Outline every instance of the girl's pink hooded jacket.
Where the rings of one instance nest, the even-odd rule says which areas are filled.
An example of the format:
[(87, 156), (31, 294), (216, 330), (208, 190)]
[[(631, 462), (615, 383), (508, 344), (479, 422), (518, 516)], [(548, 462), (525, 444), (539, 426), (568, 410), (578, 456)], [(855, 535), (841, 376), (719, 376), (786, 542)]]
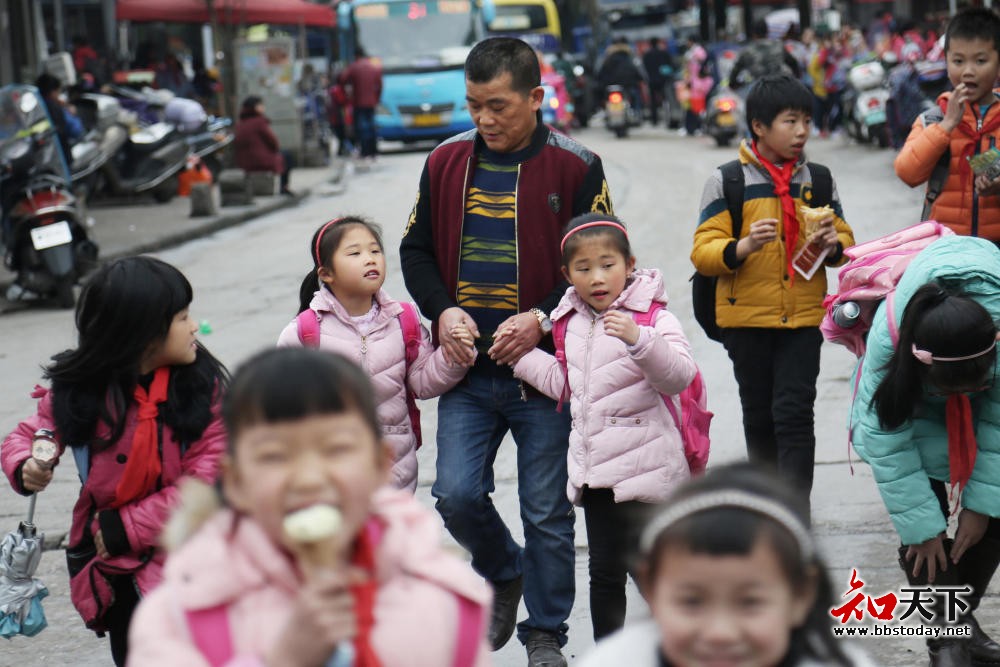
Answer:
[[(188, 444), (182, 454), (169, 426), (162, 426), (161, 489), (141, 499), (129, 503), (116, 510), (129, 545), (127, 552), (103, 560), (89, 553), (79, 564), (83, 569), (70, 580), (72, 602), (90, 629), (97, 631), (106, 630), (102, 618), (113, 599), (107, 576), (132, 573), (142, 596), (158, 585), (162, 577), (163, 550), (159, 548), (160, 533), (178, 497), (178, 484), (183, 477), (191, 476), (210, 484), (218, 477), (221, 457), (225, 450), (226, 436), (217, 401), (213, 408), (213, 419), (198, 441)], [(67, 554), (84, 553), (100, 526), (97, 517), (100, 512), (110, 510), (121, 474), (128, 456), (136, 427), (137, 408), (134, 402), (129, 405), (123, 436), (109, 448), (96, 452), (91, 451), (89, 473), (74, 507)], [(37, 413), (19, 424), (0, 446), (0, 462), (15, 491), (26, 493), (18, 484), (16, 471), (31, 455), (33, 436), (38, 429), (56, 430), (52, 409), (51, 393), (37, 387), (33, 397), (39, 398)], [(99, 424), (96, 436), (105, 439), (111, 434), (108, 425)], [(63, 442), (59, 454), (63, 455), (66, 446)]]
[[(273, 543), (256, 522), (227, 509), (216, 513), (192, 538), (170, 554), (166, 564), (164, 583), (141, 603), (131, 625), (128, 667), (206, 667), (208, 663), (194, 646), (185, 611), (226, 606), (234, 655), (227, 667), (260, 667), (289, 617), (303, 580), (291, 557)], [(371, 643), (383, 667), (451, 667), (457, 651), (460, 597), (478, 608), (478, 649), (474, 666), (490, 665), (490, 649), (484, 637), (492, 600), (489, 586), (469, 566), (440, 548), (440, 521), (407, 492), (385, 488), (373, 497), (373, 514), (385, 526), (376, 550), (376, 576), (378, 580)]]
[[(654, 327), (641, 326), (637, 345), (627, 348), (626, 343), (604, 332), (604, 314), (595, 314), (571, 286), (550, 317), (554, 320), (569, 316), (565, 343), (571, 401), (572, 426), (568, 455), (568, 493), (570, 500), (579, 505), (582, 487), (613, 489), (616, 502), (632, 500), (655, 503), (663, 501), (675, 487), (690, 476), (679, 431), (659, 392), (676, 395), (689, 385), (697, 371), (688, 342), (676, 317), (664, 308), (658, 312)], [(554, 356), (536, 348), (516, 362), (513, 374), (556, 400), (562, 396), (566, 377)], [(609, 308), (629, 313), (648, 311), (653, 301), (668, 303), (660, 273), (656, 270), (637, 270), (622, 293)]]
[[(398, 315), (402, 312), (402, 306), (381, 290), (374, 296), (380, 308), (372, 330), (363, 337), (342, 305), (330, 291), (324, 288), (316, 292), (310, 305), (320, 316), (320, 348), (344, 355), (359, 365), (371, 376), (375, 388), (379, 420), (393, 456), (391, 485), (415, 491), (417, 479), (416, 438), (411, 428), (405, 393), (407, 384), (419, 400), (440, 396), (457, 384), (467, 373), (467, 367), (451, 364), (445, 359), (443, 349), (434, 350), (429, 333), (421, 326), (422, 337), (419, 355), (407, 373), (402, 329)], [(277, 346), (301, 346), (297, 324), (294, 320), (280, 334)]]

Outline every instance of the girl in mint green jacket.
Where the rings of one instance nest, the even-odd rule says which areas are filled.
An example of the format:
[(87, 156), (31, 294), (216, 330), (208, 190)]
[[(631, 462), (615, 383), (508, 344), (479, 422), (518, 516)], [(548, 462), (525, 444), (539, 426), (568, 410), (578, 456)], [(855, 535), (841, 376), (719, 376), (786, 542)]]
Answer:
[[(1000, 389), (996, 384), (998, 326), (1000, 319), (1000, 253), (991, 241), (954, 235), (935, 242), (918, 255), (904, 273), (895, 292), (892, 313), (898, 327), (898, 342), (893, 342), (887, 318), (891, 313), (884, 302), (876, 312), (860, 374), (852, 417), (854, 446), (859, 455), (871, 465), (877, 485), (901, 540), (900, 562), (911, 584), (970, 585), (969, 612), (959, 622), (972, 626), (972, 639), (939, 639), (927, 641), (932, 665), (970, 665), (971, 661), (1000, 662), (1000, 646), (981, 632), (972, 615), (1000, 560)], [(947, 538), (947, 519), (952, 512), (959, 512), (954, 540)]]

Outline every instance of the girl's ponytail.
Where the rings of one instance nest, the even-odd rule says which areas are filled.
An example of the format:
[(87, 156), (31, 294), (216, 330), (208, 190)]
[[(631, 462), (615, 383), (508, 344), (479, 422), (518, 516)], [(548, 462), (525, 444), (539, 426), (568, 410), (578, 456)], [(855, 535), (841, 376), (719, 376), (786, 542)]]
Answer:
[(873, 403), (882, 426), (894, 430), (911, 418), (918, 403), (923, 397), (926, 385), (931, 384), (949, 393), (972, 391), (992, 372), (996, 358), (993, 346), (996, 334), (996, 327), (988, 311), (970, 297), (950, 290), (935, 281), (918, 288), (910, 300), (903, 314), (895, 351), (885, 369), (886, 373), (873, 396)]
[(306, 274), (301, 284), (299, 293), (300, 303), (296, 314), (301, 313), (309, 308), (313, 297), (320, 285), (317, 272), (320, 267), (316, 266)]

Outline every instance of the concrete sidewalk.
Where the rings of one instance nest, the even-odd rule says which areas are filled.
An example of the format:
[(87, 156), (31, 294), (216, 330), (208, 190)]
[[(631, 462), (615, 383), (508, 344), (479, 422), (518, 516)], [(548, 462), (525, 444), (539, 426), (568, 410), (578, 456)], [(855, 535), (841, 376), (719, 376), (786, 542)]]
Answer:
[[(296, 206), (311, 194), (337, 195), (345, 189), (351, 167), (346, 160), (331, 157), (331, 165), (322, 167), (294, 169), (291, 174), (290, 189), (296, 194), (292, 196), (279, 195), (254, 198), (252, 205), (218, 207), (218, 215), (192, 218), (190, 214), (190, 198), (179, 196), (164, 204), (157, 203), (150, 197), (98, 202), (86, 210), (88, 233), (99, 248), (99, 259), (105, 261), (125, 256), (153, 252), (180, 244), (279, 210)], [(22, 306), (5, 301), (2, 295), (15, 276), (0, 264), (0, 312)], [(215, 201), (219, 202), (217, 186)]]

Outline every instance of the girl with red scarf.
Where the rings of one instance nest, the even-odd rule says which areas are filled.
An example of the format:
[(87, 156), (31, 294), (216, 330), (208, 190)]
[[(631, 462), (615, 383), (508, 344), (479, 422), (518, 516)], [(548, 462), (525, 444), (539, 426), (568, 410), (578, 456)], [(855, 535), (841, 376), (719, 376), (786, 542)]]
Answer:
[(315, 349), (281, 348), (260, 353), (237, 372), (223, 410), (230, 441), (223, 466), (222, 503), (212, 489), (191, 487), (190, 501), (167, 530), (173, 549), (166, 563), (164, 584), (141, 603), (132, 628), (130, 667), (158, 667), (222, 665), (352, 665), (356, 667), (469, 667), (489, 664), (490, 650), (484, 635), (492, 602), (489, 587), (468, 564), (440, 549), (440, 521), (407, 491), (388, 488), (391, 453), (384, 440), (371, 381), (366, 373), (340, 355)]
[[(931, 665), (1000, 664), (1000, 646), (983, 632), (973, 615), (1000, 561), (1000, 388), (996, 383), (998, 329), (995, 323), (1000, 317), (1000, 252), (987, 240), (952, 235), (932, 243), (909, 264), (894, 293), (891, 310), (886, 301), (875, 314), (868, 336), (866, 356), (859, 372), (851, 422), (854, 448), (870, 465), (892, 522), (900, 536), (900, 564), (912, 586), (969, 586), (971, 590), (963, 599), (970, 607), (954, 623), (971, 627), (971, 637), (928, 640)], [(938, 597), (934, 622), (943, 625), (946, 609)], [(948, 522), (957, 512), (957, 526), (953, 539), (948, 539)]]
[(130, 257), (105, 265), (86, 282), (77, 305), (78, 347), (55, 355), (45, 374), (52, 388), (36, 388), (37, 413), (17, 426), (0, 447), (0, 462), (14, 489), (24, 495), (44, 490), (53, 477), (53, 467), (31, 458), (34, 439), (55, 440), (60, 455), (70, 448), (83, 484), (73, 514), (67, 554), (72, 601), (91, 630), (110, 636), (114, 664), (125, 665), (128, 624), (139, 599), (159, 583), (164, 555), (158, 546), (160, 530), (177, 497), (177, 483), (186, 476), (214, 482), (225, 442), (219, 407), (228, 378), (225, 368), (196, 340), (197, 324), (187, 311), (193, 295), (190, 284), (176, 268), (150, 257)]

